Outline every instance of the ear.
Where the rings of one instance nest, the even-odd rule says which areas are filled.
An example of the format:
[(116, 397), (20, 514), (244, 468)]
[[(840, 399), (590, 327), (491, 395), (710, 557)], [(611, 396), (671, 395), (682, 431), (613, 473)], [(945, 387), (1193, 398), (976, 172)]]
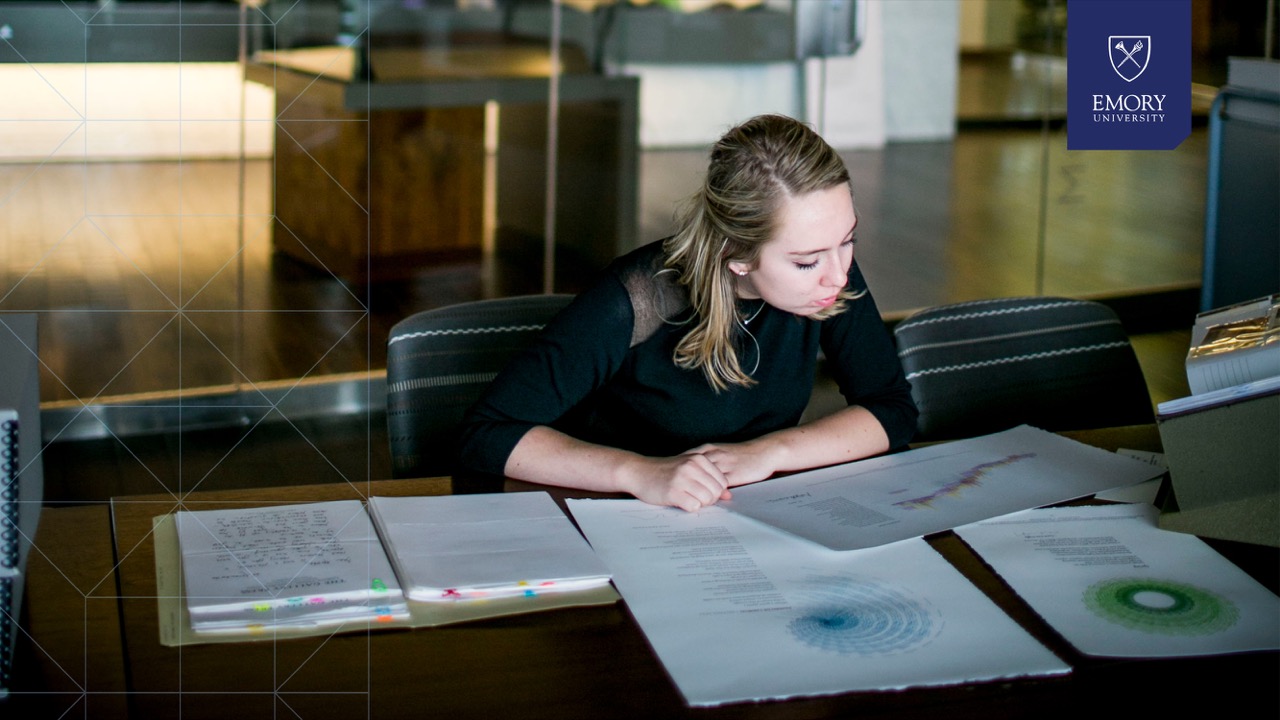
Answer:
[(751, 266), (746, 263), (732, 261), (728, 263), (729, 270), (734, 274), (738, 276), (745, 276), (750, 272)]

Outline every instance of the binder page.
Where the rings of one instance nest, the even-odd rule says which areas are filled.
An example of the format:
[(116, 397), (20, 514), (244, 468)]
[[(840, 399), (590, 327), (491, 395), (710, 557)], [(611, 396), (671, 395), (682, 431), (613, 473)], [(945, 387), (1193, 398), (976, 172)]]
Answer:
[(371, 497), (370, 511), (410, 599), (421, 601), (445, 601), (572, 591), (608, 585), (608, 571), (546, 491), (418, 497)]
[(1157, 657), (1218, 654), (1280, 648), (1280, 599), (1195, 536), (1162, 530), (1156, 526), (1157, 510), (1147, 504), (1058, 508), (1029, 511), (958, 528), (957, 532), (1031, 607), (1083, 654), (1118, 657)]
[(353, 500), (279, 506), (175, 513), (189, 611), (197, 626), (202, 615), (215, 616), (238, 610), (256, 610), (268, 619), (273, 609), (287, 609), (279, 616), (293, 618), (311, 611), (317, 614), (351, 604), (351, 600), (369, 600), (378, 605), (403, 602), (399, 584), (360, 501)]
[(1162, 469), (1025, 425), (1003, 432), (802, 473), (733, 489), (733, 499), (723, 506), (836, 550), (865, 548), (951, 529), (955, 526), (1139, 483), (1164, 474)]
[(1016, 624), (924, 541), (916, 539), (858, 552), (832, 552), (716, 506), (694, 513), (627, 500), (568, 500), (570, 510), (599, 555), (613, 573), (615, 583), (663, 665), (689, 705), (701, 706), (862, 690), (884, 690), (1069, 672), (1069, 667)]

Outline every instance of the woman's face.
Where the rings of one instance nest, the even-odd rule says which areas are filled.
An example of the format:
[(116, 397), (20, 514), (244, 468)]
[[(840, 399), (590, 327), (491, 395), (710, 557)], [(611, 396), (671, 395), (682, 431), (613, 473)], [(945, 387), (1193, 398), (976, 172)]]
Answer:
[(775, 236), (762, 247), (755, 266), (732, 262), (728, 264), (732, 272), (749, 271), (745, 274), (735, 277), (738, 297), (745, 299), (761, 298), (774, 307), (801, 316), (811, 315), (834, 304), (847, 281), (847, 276), (853, 257), (854, 230), (856, 219), (848, 185), (843, 184), (787, 199), (780, 209), (780, 222)]

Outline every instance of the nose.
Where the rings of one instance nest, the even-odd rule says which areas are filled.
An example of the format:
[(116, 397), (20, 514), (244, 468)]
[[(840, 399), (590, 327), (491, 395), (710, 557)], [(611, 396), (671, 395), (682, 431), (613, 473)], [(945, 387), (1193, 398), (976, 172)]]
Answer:
[(823, 263), (824, 271), (823, 284), (828, 287), (839, 288), (844, 286), (847, 281), (848, 266), (844, 263), (838, 252), (831, 262)]

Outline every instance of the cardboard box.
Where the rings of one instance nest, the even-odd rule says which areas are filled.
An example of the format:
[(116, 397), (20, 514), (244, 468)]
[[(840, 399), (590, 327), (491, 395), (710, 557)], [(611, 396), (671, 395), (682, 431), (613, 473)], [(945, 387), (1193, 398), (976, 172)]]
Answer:
[(1172, 485), (1172, 503), (1161, 513), (1161, 528), (1204, 536), (1280, 547), (1280, 377), (1161, 404), (1157, 420)]

